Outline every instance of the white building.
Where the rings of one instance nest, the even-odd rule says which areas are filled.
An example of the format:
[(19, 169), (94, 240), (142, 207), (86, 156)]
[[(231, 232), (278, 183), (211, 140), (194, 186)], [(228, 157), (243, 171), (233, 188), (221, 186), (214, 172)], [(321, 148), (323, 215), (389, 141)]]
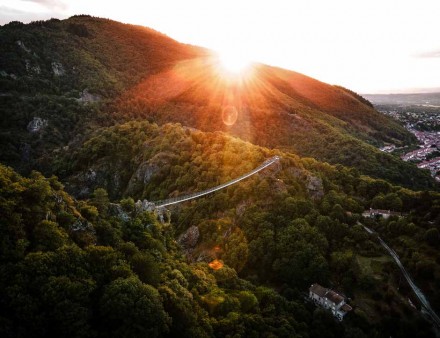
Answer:
[(378, 217), (382, 217), (386, 219), (390, 217), (391, 216), (402, 216), (402, 213), (389, 210), (375, 209), (370, 208), (369, 210), (364, 211), (362, 215), (365, 217), (375, 218)]
[(345, 299), (339, 294), (316, 283), (309, 288), (309, 298), (314, 301), (315, 305), (319, 305), (326, 309), (331, 311), (334, 316), (342, 322), (344, 316), (350, 311), (352, 310), (352, 307), (345, 303)]

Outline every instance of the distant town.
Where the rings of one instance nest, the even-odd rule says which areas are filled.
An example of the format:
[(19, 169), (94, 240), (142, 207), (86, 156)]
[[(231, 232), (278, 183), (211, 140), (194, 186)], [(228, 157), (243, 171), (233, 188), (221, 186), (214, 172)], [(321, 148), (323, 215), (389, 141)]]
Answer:
[(420, 169), (428, 169), (437, 182), (440, 182), (440, 106), (439, 102), (440, 94), (420, 95), (406, 95), (387, 96), (387, 95), (381, 97), (375, 96), (366, 97), (374, 103), (377, 110), (401, 122), (419, 141), (419, 145), (417, 149), (411, 149), (399, 147), (393, 144), (387, 144), (379, 150), (390, 153), (399, 153), (402, 160), (414, 162)]

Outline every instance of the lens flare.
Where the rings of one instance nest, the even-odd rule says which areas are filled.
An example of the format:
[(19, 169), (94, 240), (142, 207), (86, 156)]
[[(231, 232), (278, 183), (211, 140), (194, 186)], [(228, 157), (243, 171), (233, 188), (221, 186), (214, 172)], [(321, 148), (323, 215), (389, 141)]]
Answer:
[(218, 270), (221, 269), (224, 265), (225, 264), (221, 261), (217, 259), (216, 259), (211, 262), (207, 264), (214, 270)]
[(238, 116), (238, 112), (235, 106), (227, 105), (229, 106), (224, 107), (222, 111), (222, 119), (224, 124), (228, 126), (230, 126), (234, 125), (237, 120)]

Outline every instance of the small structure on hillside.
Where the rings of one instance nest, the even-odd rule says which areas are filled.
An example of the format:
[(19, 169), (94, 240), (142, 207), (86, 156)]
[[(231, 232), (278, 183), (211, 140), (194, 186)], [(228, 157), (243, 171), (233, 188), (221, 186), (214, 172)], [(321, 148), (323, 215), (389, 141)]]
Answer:
[(401, 217), (402, 215), (402, 213), (389, 210), (375, 209), (371, 208), (368, 210), (364, 211), (362, 215), (365, 217), (375, 218), (380, 217), (382, 217), (386, 219), (390, 217), (391, 216), (396, 216)]
[(326, 309), (331, 311), (334, 316), (339, 320), (342, 321), (345, 315), (352, 310), (352, 307), (346, 304), (344, 297), (334, 291), (323, 287), (315, 282), (309, 289), (309, 297), (315, 304), (320, 306)]

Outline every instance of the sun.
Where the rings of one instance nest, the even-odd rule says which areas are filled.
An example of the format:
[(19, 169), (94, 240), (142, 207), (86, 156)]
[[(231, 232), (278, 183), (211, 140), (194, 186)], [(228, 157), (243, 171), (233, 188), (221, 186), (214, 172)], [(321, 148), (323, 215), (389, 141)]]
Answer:
[(234, 75), (238, 75), (242, 74), (248, 70), (251, 66), (251, 61), (244, 56), (243, 54), (231, 52), (221, 52), (218, 54), (220, 66), (227, 72)]

